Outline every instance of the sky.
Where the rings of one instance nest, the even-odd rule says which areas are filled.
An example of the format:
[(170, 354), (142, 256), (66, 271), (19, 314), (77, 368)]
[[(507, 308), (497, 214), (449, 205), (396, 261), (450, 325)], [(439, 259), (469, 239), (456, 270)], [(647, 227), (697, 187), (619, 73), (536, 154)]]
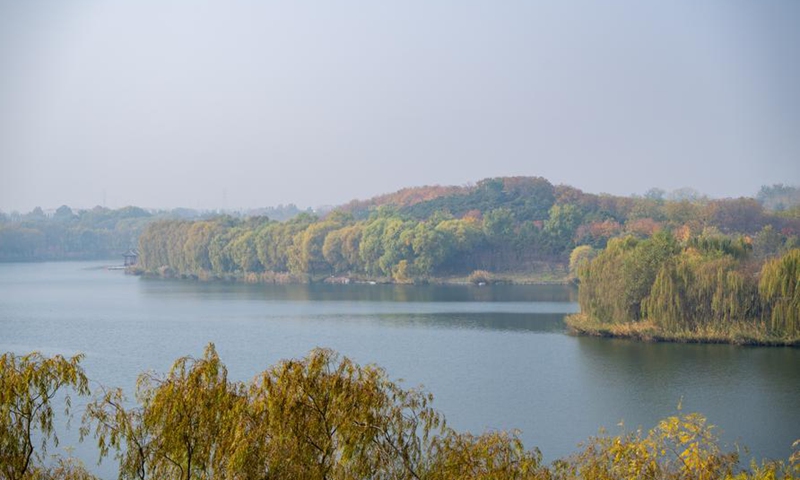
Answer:
[(689, 186), (715, 197), (753, 196), (763, 184), (800, 184), (800, 2), (796, 0), (624, 0), (503, 0), (310, 0), (306, 1), (254, 0), (148, 0), (126, 1), (0, 0), (0, 210), (25, 212), (38, 205), (44, 208), (136, 205), (151, 208), (238, 209), (293, 203), (303, 207), (339, 204), (415, 185), (462, 185), (495, 176), (540, 176), (594, 193), (633, 194), (655, 187), (670, 190)]

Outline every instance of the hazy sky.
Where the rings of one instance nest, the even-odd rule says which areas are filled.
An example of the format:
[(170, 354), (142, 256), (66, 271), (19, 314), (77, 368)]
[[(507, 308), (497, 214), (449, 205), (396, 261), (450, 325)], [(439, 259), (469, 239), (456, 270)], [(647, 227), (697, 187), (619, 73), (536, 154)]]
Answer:
[(491, 176), (538, 175), (590, 191), (629, 194), (657, 186), (668, 190), (689, 185), (714, 196), (754, 195), (763, 183), (800, 183), (800, 0), (541, 1), (485, 0), (168, 1), (0, 0), (0, 209), (26, 211), (37, 205), (50, 209), (65, 203), (75, 207), (138, 205), (148, 207), (235, 208), (294, 203), (304, 207), (340, 203), (419, 184), (462, 184)]

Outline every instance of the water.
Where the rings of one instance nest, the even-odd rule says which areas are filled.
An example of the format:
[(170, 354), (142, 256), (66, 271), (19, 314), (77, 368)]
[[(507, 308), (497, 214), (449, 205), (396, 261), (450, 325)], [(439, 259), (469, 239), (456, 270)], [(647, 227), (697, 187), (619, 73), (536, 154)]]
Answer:
[[(494, 287), (345, 285), (281, 286), (214, 284), (146, 279), (97, 268), (99, 263), (48, 263), (40, 264), (0, 264), (0, 351), (87, 354), (83, 365), (94, 382), (123, 387), (131, 394), (137, 374), (149, 368), (164, 372), (179, 355), (201, 355), (205, 344), (214, 342), (233, 379), (248, 380), (278, 360), (303, 356), (316, 346), (329, 347), (361, 363), (376, 363), (407, 386), (423, 385), (435, 395), (434, 406), (444, 413), (452, 427), (477, 433), (489, 429), (519, 429), (527, 447), (538, 446), (548, 461), (575, 452), (577, 443), (596, 433), (602, 425), (615, 433), (621, 420), (629, 427), (651, 428), (659, 419), (675, 413), (680, 402), (685, 412), (700, 411), (721, 430), (724, 442), (745, 444), (756, 457), (788, 458), (792, 441), (800, 437), (800, 350), (785, 348), (747, 348), (719, 345), (642, 344), (628, 341), (574, 337), (564, 333), (563, 316), (578, 310), (575, 290), (560, 286), (498, 286)], [(78, 445), (74, 453), (91, 466), (97, 461), (91, 445)], [(106, 462), (97, 470), (105, 477), (114, 478), (115, 467)], [(74, 443), (74, 428), (64, 433), (67, 445)]]

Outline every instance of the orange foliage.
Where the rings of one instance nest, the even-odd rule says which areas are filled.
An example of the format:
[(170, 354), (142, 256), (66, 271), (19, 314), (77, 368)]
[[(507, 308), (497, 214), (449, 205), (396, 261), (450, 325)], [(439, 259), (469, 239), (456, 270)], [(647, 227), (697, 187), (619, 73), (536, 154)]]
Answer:
[(340, 209), (348, 212), (386, 205), (395, 205), (399, 207), (405, 207), (432, 200), (437, 198), (446, 196), (466, 194), (475, 187), (445, 186), (433, 185), (435, 186), (426, 186), (405, 188), (393, 193), (377, 196), (367, 200), (353, 200)]
[(647, 237), (651, 236), (661, 229), (661, 224), (650, 218), (642, 218), (627, 222), (626, 227), (627, 231), (639, 235)]

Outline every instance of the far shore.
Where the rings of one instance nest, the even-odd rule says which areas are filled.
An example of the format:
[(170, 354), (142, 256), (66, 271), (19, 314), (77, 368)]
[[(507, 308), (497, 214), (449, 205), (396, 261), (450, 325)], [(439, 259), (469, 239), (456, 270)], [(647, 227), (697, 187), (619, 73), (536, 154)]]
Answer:
[(317, 284), (321, 283), (330, 284), (381, 284), (404, 285), (473, 285), (477, 286), (498, 285), (570, 285), (572, 281), (565, 269), (556, 269), (552, 272), (521, 273), (517, 272), (501, 273), (494, 273), (476, 278), (472, 275), (456, 275), (436, 277), (419, 277), (400, 280), (387, 277), (372, 277), (361, 275), (302, 275), (287, 273), (266, 272), (252, 273), (238, 273), (223, 275), (217, 275), (202, 271), (198, 274), (177, 274), (167, 269), (157, 272), (152, 272), (134, 268), (130, 268), (125, 271), (132, 274), (156, 278), (166, 278), (205, 282), (218, 282), (260, 284)]

